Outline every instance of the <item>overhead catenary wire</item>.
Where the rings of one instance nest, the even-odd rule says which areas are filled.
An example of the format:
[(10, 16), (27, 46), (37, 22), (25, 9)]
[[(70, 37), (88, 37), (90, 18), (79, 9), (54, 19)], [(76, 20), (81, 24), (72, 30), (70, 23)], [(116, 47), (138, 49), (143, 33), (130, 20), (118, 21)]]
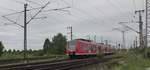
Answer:
[(132, 0), (133, 4), (133, 8), (134, 10), (133, 11), (137, 10), (136, 9), (136, 5), (135, 0)]
[[(120, 15), (128, 16), (128, 17), (134, 14), (131, 13), (129, 12), (124, 12), (124, 10), (122, 10), (121, 6), (123, 5), (118, 6), (119, 4), (120, 3), (116, 4), (110, 0), (106, 0), (109, 4), (111, 7), (115, 8), (118, 13), (119, 10), (120, 14), (119, 12)], [(116, 2), (116, 1), (115, 0), (115, 2)]]
[(23, 28), (24, 26), (20, 24), (19, 24), (16, 22), (4, 16), (3, 17), (14, 24), (15, 24)]
[(42, 5), (36, 2), (29, 0), (24, 0), (26, 1), (39, 6), (39, 5), (42, 6)]
[(119, 22), (119, 24), (135, 32), (139, 34), (139, 31), (123, 23), (131, 23), (129, 22)]
[(111, 17), (107, 17), (104, 15), (108, 13), (104, 13), (101, 9), (94, 7), (92, 8), (94, 8), (99, 12), (98, 15), (99, 13), (101, 17), (102, 14), (103, 18), (105, 17), (113, 21), (116, 21), (116, 19)]
[(118, 11), (122, 13), (122, 10), (112, 2), (110, 1), (112, 0), (108, 0), (106, 1), (110, 4), (108, 5), (112, 5), (110, 6), (113, 7), (118, 10)]
[(17, 10), (4, 7), (0, 6), (0, 8), (8, 11), (17, 11)]
[[(97, 19), (97, 17), (93, 15), (88, 12), (78, 8), (73, 7), (75, 8), (75, 9), (81, 13), (90, 17), (91, 17), (94, 23), (99, 24), (98, 22), (95, 22), (95, 20), (99, 20), (103, 23), (107, 23), (102, 19)], [(100, 14), (96, 14), (98, 15)], [(101, 16), (99, 16), (99, 17), (100, 17)]]
[(29, 18), (29, 22), (28, 20), (26, 24), (29, 24), (41, 11), (42, 13), (42, 10), (51, 2), (46, 3), (48, 4), (44, 4), (46, 5), (42, 7), (30, 20)]
[[(73, 7), (74, 8), (80, 12), (86, 15), (94, 18), (95, 20), (95, 16), (91, 15), (87, 12), (83, 10)], [(119, 10), (121, 13), (119, 14), (123, 13), (121, 9), (120, 11), (120, 8), (119, 8), (112, 3), (110, 1), (111, 5), (113, 5), (114, 8), (119, 9)], [(64, 2), (67, 4), (70, 4), (65, 1)], [(104, 23), (103, 19), (102, 22)], [(119, 17), (118, 16), (118, 18), (119, 18)]]
[[(92, 17), (92, 21), (93, 19), (96, 20), (98, 19), (94, 16), (85, 11), (81, 9), (73, 7), (75, 8), (75, 9), (83, 14), (88, 15), (86, 16)], [(105, 23), (104, 20), (100, 19), (102, 23)], [(95, 21), (93, 22), (97, 24), (99, 22), (95, 22)]]
[[(117, 6), (109, 0), (107, 0), (110, 4), (110, 6), (111, 4), (114, 8), (119, 9), (119, 10), (122, 14), (123, 13), (121, 9), (118, 8), (120, 7), (118, 6)], [(136, 9), (136, 4), (135, 0), (132, 0), (133, 6), (133, 13)], [(131, 18), (133, 22), (134, 20), (134, 18), (132, 17), (136, 14), (131, 13), (131, 15), (133, 15)], [(130, 17), (130, 13), (129, 15)], [(121, 6), (121, 5), (120, 4), (120, 6)], [(131, 30), (132, 30), (132, 29), (131, 28)]]
[[(57, 11), (55, 10), (65, 11), (67, 11), (62, 9), (72, 8), (70, 7), (62, 7), (64, 8), (53, 9), (47, 10), (42, 11), (45, 12), (46, 12), (54, 10)], [(25, 11), (22, 11), (18, 12), (12, 13), (5, 15), (2, 16), (7, 16), (14, 15), (19, 13), (23, 13)], [(44, 8), (42, 7), (36, 7), (38, 8), (33, 8), (26, 10), (29, 11), (39, 9)]]
[(122, 29), (118, 28), (113, 28), (113, 30), (116, 30), (121, 32), (122, 34), (122, 49), (126, 49), (127, 47), (126, 48), (126, 43), (125, 32), (130, 31), (128, 29), (124, 29), (120, 28)]
[[(15, 2), (21, 4), (25, 4), (25, 2), (20, 1), (16, 0), (12, 0)], [(28, 5), (29, 7), (34, 8), (32, 6)]]
[(86, 13), (86, 15), (87, 15), (87, 14)]
[(16, 21), (17, 22), (19, 20), (22, 14), (21, 13), (17, 16)]
[[(86, 11), (76, 7), (73, 7), (73, 9), (74, 9), (81, 13), (90, 17), (92, 17), (92, 21), (93, 19), (96, 20), (98, 19), (94, 16), (90, 14)], [(63, 0), (66, 4), (71, 5), (69, 3)], [(105, 23), (104, 20), (100, 19), (102, 23)], [(92, 22), (97, 24), (97, 22), (94, 21)]]
[[(64, 8), (52, 9), (43, 11), (45, 12), (53, 10), (61, 10), (66, 9), (71, 7), (62, 7)], [(4, 15), (2, 16), (7, 16), (14, 15), (19, 13), (23, 13), (25, 11), (21, 11), (19, 12), (12, 13), (10, 14)], [(44, 8), (42, 7), (38, 7), (36, 8), (29, 9), (26, 11), (29, 11), (39, 9)]]
[[(8, 16), (10, 16), (10, 15), (20, 14), (31, 10), (39, 9), (39, 11), (35, 13), (36, 14), (31, 17), (31, 19), (29, 19), (28, 24), (29, 24), (29, 23), (32, 19), (38, 19), (42, 17), (36, 17), (36, 15), (38, 15), (41, 12), (41, 10), (43, 10), (43, 6), (42, 7), (35, 8), (34, 9), (32, 8), (32, 9), (27, 9), (26, 11), (16, 12), (15, 13), (12, 13), (7, 15), (2, 16), (3, 18), (7, 19), (7, 21), (9, 21), (12, 22), (14, 24), (21, 26), (20, 26), (26, 28), (20, 24), (18, 24), (17, 22), (11, 19), (7, 18)], [(65, 8), (61, 8), (61, 9), (53, 9), (55, 12), (56, 10), (63, 10), (64, 11), (63, 9)], [(29, 5), (28, 5), (29, 6)], [(65, 9), (66, 9), (66, 8)]]
[[(31, 20), (35, 18), (35, 19), (43, 18), (41, 19), (46, 18), (48, 17), (40, 17), (34, 18), (41, 12), (42, 12), (42, 10), (50, 3), (49, 1), (46, 5), (41, 7), (29, 9), (25, 11), (31, 11), (31, 10), (40, 9), (36, 14), (31, 17), (31, 19), (28, 19), (30, 20), (26, 23), (28, 24)], [(19, 11), (21, 12), (17, 12), (9, 14), (2, 16), (4, 18), (11, 22), (12, 22), (16, 24), (17, 23), (18, 26), (18, 23), (12, 20), (11, 21), (8, 17), (7, 19), (7, 16), (14, 15), (19, 13), (23, 13), (24, 11)], [(69, 7), (65, 7), (63, 8), (53, 9), (49, 10), (45, 10), (44, 12), (53, 11), (54, 10), (55, 11), (60, 10), (65, 11), (67, 11), (62, 9), (64, 9), (71, 8)], [(22, 27), (20, 24), (19, 25)]]

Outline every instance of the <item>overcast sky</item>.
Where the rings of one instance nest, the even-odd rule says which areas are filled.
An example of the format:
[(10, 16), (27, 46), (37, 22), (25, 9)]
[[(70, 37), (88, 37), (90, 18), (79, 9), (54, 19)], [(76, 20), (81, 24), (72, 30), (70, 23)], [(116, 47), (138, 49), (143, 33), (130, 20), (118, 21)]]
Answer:
[[(16, 25), (10, 25), (4, 26), (5, 23), (10, 24), (12, 23), (1, 17), (1, 16), (20, 11), (23, 11), (24, 7), (23, 3), (27, 3), (29, 4), (28, 9), (44, 6), (48, 1), (50, 1), (50, 3), (44, 10), (67, 7), (69, 6), (72, 8), (64, 9), (66, 11), (52, 11), (44, 12), (40, 13), (37, 17), (42, 17), (46, 16), (49, 18), (43, 19), (35, 19), (31, 21), (28, 25), (28, 49), (41, 49), (43, 45), (45, 39), (48, 38), (51, 40), (51, 38), (55, 35), (60, 32), (67, 36), (68, 39), (70, 39), (70, 36), (66, 34), (70, 31), (68, 29), (67, 31), (67, 26), (72, 26), (73, 28), (73, 38), (88, 38), (90, 35), (92, 40), (94, 35), (98, 36), (97, 37), (97, 41), (100, 42), (101, 38), (110, 40), (111, 43), (115, 43), (116, 41), (121, 42), (122, 38), (121, 32), (113, 30), (111, 29), (116, 28), (123, 28), (119, 25), (117, 24), (120, 22), (135, 21), (139, 20), (137, 18), (138, 15), (135, 15), (134, 11), (144, 9), (144, 0), (30, 0), (35, 2), (39, 4), (32, 3), (34, 2), (29, 2), (26, 0), (1, 0), (0, 5), (0, 23), (1, 21), (0, 28), (0, 40), (3, 42), (6, 49), (17, 49), (22, 50), (23, 48), (23, 28), (20, 27)], [(23, 25), (23, 13), (19, 13), (14, 15), (6, 16), (9, 18), (13, 20), (18, 23)], [(135, 38), (137, 36), (135, 32), (131, 31), (126, 32), (126, 40), (129, 46), (131, 43)], [(36, 10), (28, 11), (28, 21), (39, 9)], [(129, 25), (138, 30), (137, 26), (139, 25), (135, 23), (131, 23), (127, 25)]]

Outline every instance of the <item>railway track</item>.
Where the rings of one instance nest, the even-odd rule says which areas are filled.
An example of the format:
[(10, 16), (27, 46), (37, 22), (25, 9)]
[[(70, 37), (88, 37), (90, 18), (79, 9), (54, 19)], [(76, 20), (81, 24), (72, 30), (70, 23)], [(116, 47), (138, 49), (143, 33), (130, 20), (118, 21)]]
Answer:
[(91, 58), (89, 59), (81, 59), (67, 60), (62, 60), (50, 62), (47, 62), (35, 63), (21, 64), (19, 65), (5, 66), (0, 67), (0, 70), (67, 70), (80, 67), (92, 64), (101, 63), (106, 62), (112, 59), (113, 58), (107, 58), (99, 60), (101, 59)]

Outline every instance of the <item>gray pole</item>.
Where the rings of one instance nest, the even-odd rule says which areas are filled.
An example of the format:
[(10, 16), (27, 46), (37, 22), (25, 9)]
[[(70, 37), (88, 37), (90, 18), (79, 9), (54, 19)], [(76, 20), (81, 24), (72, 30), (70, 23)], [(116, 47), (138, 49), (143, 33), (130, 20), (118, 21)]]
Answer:
[(137, 10), (139, 11), (135, 11), (135, 13), (139, 13), (139, 36), (140, 44), (140, 48), (143, 48), (144, 46), (143, 33), (143, 28), (142, 15), (141, 15), (143, 11), (144, 13), (144, 10)]
[(116, 48), (114, 49), (118, 49), (118, 43), (116, 41)]
[(145, 39), (145, 47), (144, 45), (145, 49), (144, 47), (145, 55), (146, 58), (147, 56), (146, 46), (147, 48), (148, 46), (148, 36), (147, 38), (148, 34), (148, 19), (149, 13), (148, 12), (149, 6), (147, 5), (150, 5), (149, 1), (150, 1), (150, 0), (147, 0), (146, 1), (146, 22), (145, 27), (146, 29), (145, 34), (146, 32)]
[(103, 43), (103, 36), (101, 36), (101, 43)]
[(96, 43), (96, 35), (94, 35), (94, 40)]
[(73, 40), (73, 37), (72, 26), (70, 27), (71, 29), (71, 40)]
[(71, 40), (73, 40), (73, 33), (72, 26), (68, 26), (67, 29), (69, 29), (70, 39)]
[(145, 25), (146, 29), (145, 42), (145, 47), (149, 46), (148, 45), (147, 34), (148, 36), (148, 19), (147, 21), (148, 17), (148, 11), (147, 13), (148, 9), (148, 0), (146, 0), (146, 27)]
[(105, 44), (108, 45), (108, 40), (105, 40)]
[(123, 45), (122, 49), (125, 49), (126, 48), (125, 39), (125, 31), (122, 31), (122, 41)]
[(27, 21), (27, 17), (26, 19), (27, 13), (27, 4), (24, 4), (24, 59), (26, 62), (27, 56), (27, 22), (26, 24)]
[(136, 48), (138, 47), (138, 43), (137, 38), (136, 36), (135, 44)]

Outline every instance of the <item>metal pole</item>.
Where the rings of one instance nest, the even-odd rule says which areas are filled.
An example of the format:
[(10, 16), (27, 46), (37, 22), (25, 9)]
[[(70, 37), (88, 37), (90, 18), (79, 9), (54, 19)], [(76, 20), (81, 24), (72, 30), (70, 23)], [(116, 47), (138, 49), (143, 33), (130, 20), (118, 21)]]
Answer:
[(139, 10), (134, 12), (137, 13), (138, 11), (139, 15), (139, 36), (140, 44), (140, 48), (143, 48), (144, 46), (143, 33), (143, 26), (142, 17), (141, 13), (145, 11), (143, 10)]
[(125, 49), (126, 48), (125, 41), (125, 31), (122, 31), (122, 36), (123, 34), (122, 39), (123, 47), (121, 48)]
[(96, 35), (94, 35), (94, 40), (96, 43)]
[(137, 38), (136, 36), (135, 44), (136, 48), (138, 47), (138, 43)]
[(24, 4), (24, 59), (26, 62), (27, 56), (27, 22), (26, 24), (27, 21), (27, 17), (26, 19), (27, 13), (27, 4)]
[(147, 13), (148, 9), (148, 0), (146, 0), (146, 27), (145, 25), (146, 29), (145, 42), (145, 47), (149, 46), (148, 45), (147, 39), (148, 31), (148, 19), (147, 21), (148, 17), (148, 11)]
[(108, 40), (105, 40), (105, 45), (108, 45)]
[(73, 34), (72, 30), (72, 26), (70, 27), (71, 29), (71, 40), (73, 40), (73, 35), (72, 32)]
[(118, 49), (118, 43), (116, 41), (116, 48), (114, 49)]
[(103, 36), (101, 36), (101, 43), (103, 43)]
[(146, 20), (145, 29), (146, 27), (145, 36), (145, 44), (144, 49), (145, 53), (145, 57), (147, 57), (147, 54), (146, 47), (148, 47), (148, 37), (147, 39), (148, 31), (148, 0), (146, 0)]

